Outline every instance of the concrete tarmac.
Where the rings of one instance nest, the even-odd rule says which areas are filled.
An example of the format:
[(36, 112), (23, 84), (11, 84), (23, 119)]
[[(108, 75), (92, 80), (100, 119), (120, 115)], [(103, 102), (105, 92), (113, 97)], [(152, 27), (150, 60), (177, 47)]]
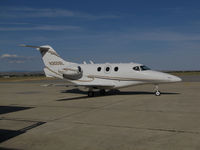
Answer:
[[(153, 85), (146, 85), (138, 86), (121, 89), (121, 93), (110, 93), (105, 96), (100, 96), (89, 98), (85, 89), (78, 90), (71, 87), (54, 86), (46, 87), (40, 86), (43, 81), (27, 82), (0, 82), (0, 149), (59, 149), (82, 150), (162, 150), (200, 150), (200, 82), (190, 82), (187, 77), (187, 81), (179, 83), (160, 85), (162, 96), (155, 96), (153, 92)], [(52, 83), (52, 81), (45, 81), (45, 83)]]

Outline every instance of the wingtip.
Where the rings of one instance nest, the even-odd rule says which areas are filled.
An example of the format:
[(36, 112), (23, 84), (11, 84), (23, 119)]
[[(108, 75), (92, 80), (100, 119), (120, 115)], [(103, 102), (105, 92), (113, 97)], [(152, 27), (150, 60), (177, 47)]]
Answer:
[(36, 46), (30, 45), (21, 44), (18, 46), (25, 47), (36, 48), (40, 48), (40, 46)]
[(23, 47), (27, 46), (24, 44), (19, 44), (18, 46)]

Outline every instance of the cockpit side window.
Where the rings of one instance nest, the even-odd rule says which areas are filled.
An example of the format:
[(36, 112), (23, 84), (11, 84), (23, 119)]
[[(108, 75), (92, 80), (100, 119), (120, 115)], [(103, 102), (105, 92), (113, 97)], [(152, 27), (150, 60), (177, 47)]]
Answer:
[(81, 72), (82, 72), (82, 70), (80, 66), (78, 66), (78, 71)]
[(146, 66), (142, 65), (144, 66), (140, 66), (141, 70), (141, 71), (150, 70), (152, 70)]
[(139, 66), (135, 66), (134, 68), (133, 66), (133, 70), (138, 71), (140, 71), (140, 67)]

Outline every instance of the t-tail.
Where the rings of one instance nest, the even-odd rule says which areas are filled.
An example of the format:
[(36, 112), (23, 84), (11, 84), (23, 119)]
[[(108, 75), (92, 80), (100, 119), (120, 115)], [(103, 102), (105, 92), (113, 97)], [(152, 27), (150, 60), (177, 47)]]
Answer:
[(41, 53), (43, 62), (44, 62), (45, 67), (44, 68), (44, 72), (47, 78), (48, 77), (54, 77), (62, 79), (65, 78), (65, 79), (69, 79), (71, 80), (80, 78), (82, 75), (82, 71), (78, 64), (70, 62), (63, 60), (51, 46), (47, 45), (41, 46), (39, 46), (23, 45), (25, 44), (19, 46), (35, 48)]

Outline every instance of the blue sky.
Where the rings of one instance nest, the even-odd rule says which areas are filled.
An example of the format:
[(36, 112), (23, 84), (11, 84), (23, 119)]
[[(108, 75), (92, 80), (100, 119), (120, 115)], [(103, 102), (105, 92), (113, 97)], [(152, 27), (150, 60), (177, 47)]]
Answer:
[(200, 1), (172, 0), (165, 1), (157, 0), (125, 0), (121, 1), (113, 0), (103, 0), (99, 1), (91, 0), (56, 1), (46, 0), (40, 1), (36, 0), (32, 1), (22, 0), (0, 0), (0, 71), (19, 71), (23, 70), (34, 71), (42, 70), (43, 64), (40, 55), (36, 50), (27, 48), (19, 47), (18, 44), (41, 45), (50, 45), (66, 60), (80, 63), (91, 60), (96, 63), (113, 62), (137, 62), (145, 64), (153, 69), (162, 70), (200, 70)]

